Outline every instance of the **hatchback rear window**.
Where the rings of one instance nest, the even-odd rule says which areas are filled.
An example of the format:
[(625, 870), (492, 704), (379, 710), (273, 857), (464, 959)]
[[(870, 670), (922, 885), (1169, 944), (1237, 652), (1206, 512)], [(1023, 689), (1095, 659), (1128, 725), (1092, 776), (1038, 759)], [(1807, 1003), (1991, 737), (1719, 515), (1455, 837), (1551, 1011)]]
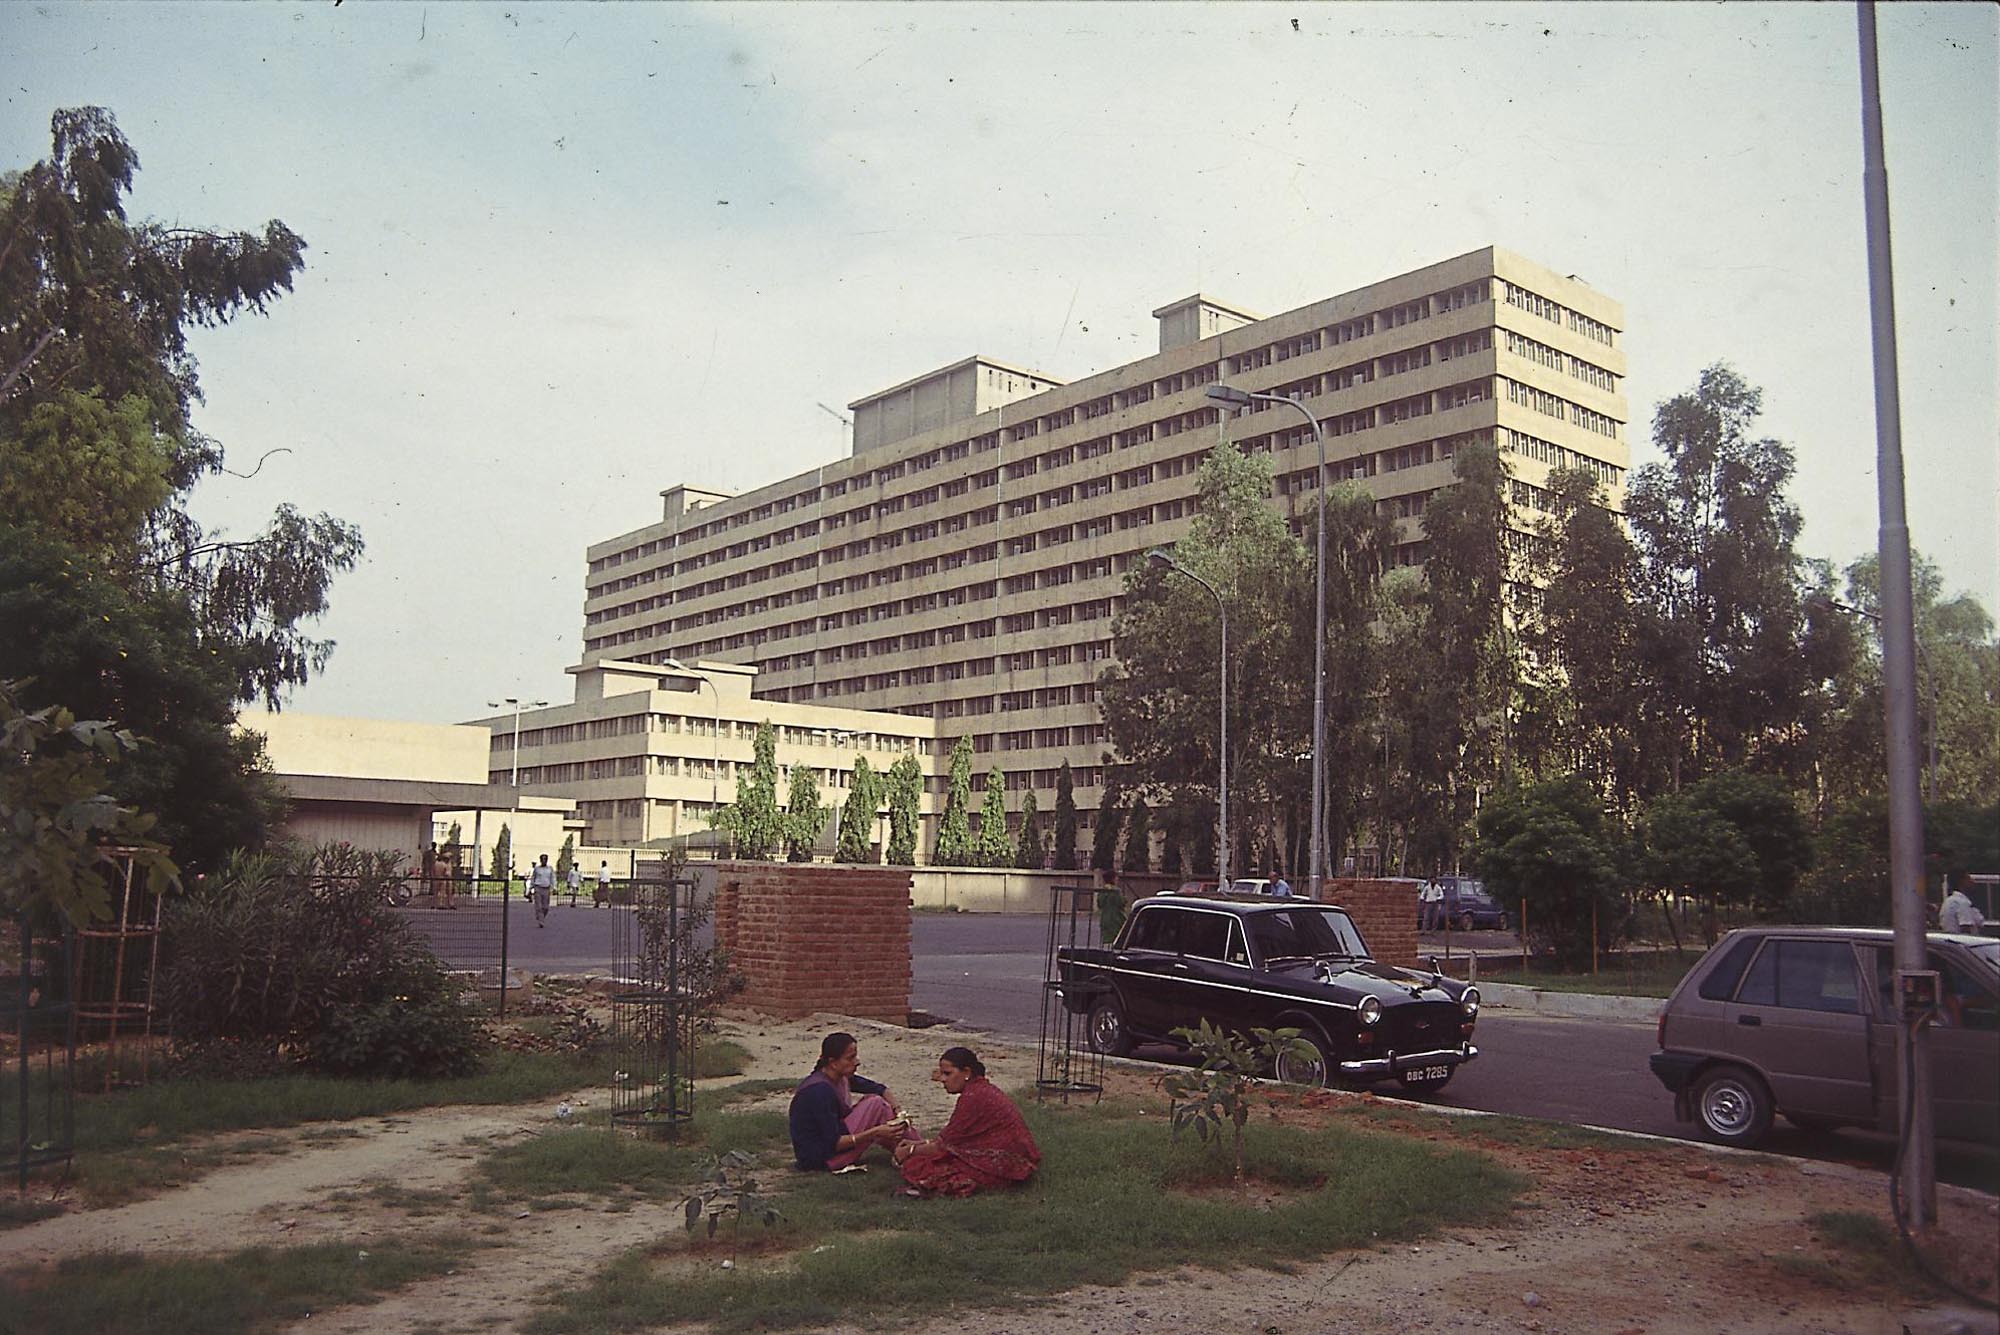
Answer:
[(1755, 952), (1760, 939), (1754, 936), (1746, 936), (1734, 943), (1719, 962), (1703, 979), (1698, 988), (1699, 995), (1706, 1000), (1727, 1001), (1733, 996), (1751, 957)]

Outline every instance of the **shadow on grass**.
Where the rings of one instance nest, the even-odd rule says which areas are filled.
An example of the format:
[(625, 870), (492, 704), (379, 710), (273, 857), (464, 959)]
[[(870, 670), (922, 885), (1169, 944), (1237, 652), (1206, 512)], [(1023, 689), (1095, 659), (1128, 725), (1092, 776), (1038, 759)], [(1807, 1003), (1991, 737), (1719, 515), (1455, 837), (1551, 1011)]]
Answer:
[(256, 1248), (210, 1258), (150, 1258), (133, 1254), (98, 1254), (66, 1261), (51, 1269), (0, 1275), (0, 1335), (180, 1335), (197, 1330), (205, 1335), (254, 1335), (332, 1307), (376, 1301), (380, 1296), (455, 1267), (470, 1253), (473, 1244), (450, 1238), (385, 1239), (365, 1250), (349, 1243), (327, 1243), (288, 1249)]
[(719, 1269), (727, 1247), (632, 1252), (614, 1261), (582, 1289), (560, 1295), (525, 1327), (534, 1335), (634, 1330), (698, 1320), (724, 1332), (899, 1319), (938, 1311), (1005, 1307), (1085, 1284), (1118, 1284), (1136, 1273), (1192, 1265), (1278, 1268), (1332, 1251), (1422, 1236), (1442, 1227), (1488, 1223), (1506, 1216), (1527, 1182), (1477, 1153), (1335, 1125), (1311, 1129), (1255, 1124), (1246, 1133), (1246, 1168), (1257, 1180), (1296, 1188), (1269, 1209), (1226, 1190), (1228, 1167), (1192, 1141), (1171, 1144), (1164, 1119), (1108, 1106), (1063, 1112), (1025, 1109), (1044, 1154), (1042, 1172), (1024, 1188), (959, 1200), (913, 1200), (891, 1194), (901, 1179), (880, 1159), (866, 1178), (795, 1175), (768, 1167), (759, 1175), (768, 1187), (784, 1187), (784, 1221), (728, 1271)]

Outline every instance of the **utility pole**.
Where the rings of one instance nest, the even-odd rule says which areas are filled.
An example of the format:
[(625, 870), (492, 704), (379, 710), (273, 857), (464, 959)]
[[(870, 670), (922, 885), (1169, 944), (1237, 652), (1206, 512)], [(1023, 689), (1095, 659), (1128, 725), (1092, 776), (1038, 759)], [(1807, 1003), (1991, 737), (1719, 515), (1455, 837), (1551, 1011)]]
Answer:
[(1928, 905), (1925, 897), (1916, 695), (1913, 591), (1900, 432), (1900, 396), (1896, 346), (1889, 198), (1884, 148), (1874, 2), (1859, 0), (1858, 13), (1864, 148), (1864, 195), (1874, 366), (1886, 751), (1890, 805), (1891, 888), (1897, 994), (1902, 1020), (1899, 1030), (1902, 1151), (1899, 1176), (1900, 1208), (1919, 1231), (1937, 1222), (1929, 1029), (1937, 998), (1937, 974), (1929, 969), (1926, 944)]

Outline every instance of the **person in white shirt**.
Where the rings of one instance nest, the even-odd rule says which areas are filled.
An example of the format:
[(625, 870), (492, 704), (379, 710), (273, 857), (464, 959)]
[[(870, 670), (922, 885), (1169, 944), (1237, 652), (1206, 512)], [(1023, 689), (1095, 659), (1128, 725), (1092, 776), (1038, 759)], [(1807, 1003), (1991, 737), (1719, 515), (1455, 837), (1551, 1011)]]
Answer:
[(567, 874), (567, 888), (570, 906), (574, 908), (583, 883), (583, 878), (580, 866), (572, 862)]
[(551, 897), (556, 881), (555, 869), (549, 864), (548, 854), (541, 854), (538, 863), (531, 869), (529, 882), (535, 909), (535, 915), (538, 927), (543, 927), (550, 910)]
[(1977, 934), (1986, 922), (1984, 916), (1972, 902), (1961, 886), (1952, 890), (1943, 901), (1939, 915), (1939, 926), (1942, 931), (1954, 933)]
[(601, 906), (611, 903), (611, 889), (612, 879), (607, 860), (601, 860), (599, 870), (597, 874), (597, 885), (595, 902), (596, 906)]

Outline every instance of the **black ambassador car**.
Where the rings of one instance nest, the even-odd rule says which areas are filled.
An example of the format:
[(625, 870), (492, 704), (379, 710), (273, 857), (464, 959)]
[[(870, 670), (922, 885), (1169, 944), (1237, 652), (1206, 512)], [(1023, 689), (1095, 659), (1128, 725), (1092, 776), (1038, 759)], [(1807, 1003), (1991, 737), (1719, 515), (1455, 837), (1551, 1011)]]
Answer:
[(1115, 942), (1106, 948), (1058, 951), (1059, 990), (1070, 1011), (1088, 1016), (1087, 1035), (1094, 1050), (1122, 1056), (1137, 1042), (1179, 1043), (1171, 1031), (1205, 1020), (1232, 1031), (1296, 1026), (1314, 1051), (1313, 1059), (1283, 1059), (1274, 1075), (1293, 1084), (1362, 1084), (1394, 1078), (1407, 1090), (1423, 1093), (1443, 1089), (1459, 1066), (1479, 1055), (1471, 1040), (1479, 1006), (1478, 989), (1459, 981), (1376, 962), (1347, 911), (1331, 905), (1284, 900), (1255, 902), (1162, 896), (1138, 901)]

